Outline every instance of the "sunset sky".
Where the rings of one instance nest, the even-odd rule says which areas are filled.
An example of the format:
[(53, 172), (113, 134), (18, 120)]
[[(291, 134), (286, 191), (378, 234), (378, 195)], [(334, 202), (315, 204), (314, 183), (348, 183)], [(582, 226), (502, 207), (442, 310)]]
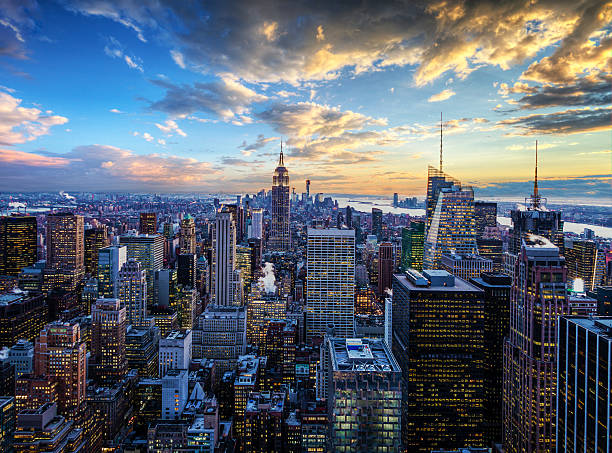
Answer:
[(612, 110), (612, 2), (596, 1), (423, 2), (413, 2), (247, 1), (95, 0), (69, 1), (3, 0), (0, 4), (0, 191), (39, 191), (254, 192), (270, 185), (282, 138), (286, 145), (286, 162), (295, 191), (303, 192), (305, 179), (311, 179), (313, 192), (423, 195), (427, 165), (438, 163), (440, 111), (444, 117), (444, 170), (464, 182), (473, 184), (481, 196), (524, 196), (533, 175), (535, 139), (539, 140), (541, 189), (548, 197), (612, 198), (611, 114)]

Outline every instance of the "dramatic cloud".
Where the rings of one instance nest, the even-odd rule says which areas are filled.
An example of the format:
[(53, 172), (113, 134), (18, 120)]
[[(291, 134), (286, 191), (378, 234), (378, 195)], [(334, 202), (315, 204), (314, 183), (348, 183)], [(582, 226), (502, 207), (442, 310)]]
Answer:
[(250, 144), (245, 141), (238, 147), (243, 155), (248, 156), (252, 154), (253, 152), (258, 150), (266, 146), (269, 142), (276, 141), (280, 138), (276, 137), (272, 137), (266, 138), (263, 134), (259, 134), (255, 142)]
[(600, 108), (589, 108), (568, 110), (547, 114), (536, 114), (500, 121), (497, 125), (504, 126), (514, 126), (520, 129), (519, 135), (552, 134), (557, 134), (561, 135), (600, 131), (610, 129), (612, 129), (612, 107), (604, 107)]
[(108, 42), (104, 49), (105, 54), (112, 58), (117, 58), (124, 61), (131, 69), (135, 69), (143, 73), (143, 69), (141, 60), (137, 57), (126, 54), (121, 43), (113, 37), (109, 37)]
[(0, 56), (8, 56), (13, 58), (22, 59), (27, 58), (26, 41), (24, 34), (24, 30), (29, 31), (35, 28), (35, 22), (33, 18), (36, 14), (39, 6), (35, 0), (3, 0), (0, 6)]
[(438, 102), (446, 100), (450, 98), (456, 94), (455, 92), (450, 89), (446, 89), (441, 92), (431, 96), (428, 100), (428, 102)]
[(65, 117), (53, 114), (51, 110), (43, 111), (37, 108), (29, 108), (21, 106), (22, 100), (14, 97), (8, 93), (0, 92), (0, 145), (13, 145), (27, 142), (49, 133), (49, 129), (53, 126), (64, 124), (69, 120)]
[(145, 187), (149, 190), (167, 190), (171, 189), (184, 190), (189, 188), (206, 187), (211, 175), (216, 173), (210, 163), (188, 158), (155, 154), (137, 154), (132, 151), (104, 145), (90, 145), (77, 147), (65, 154), (40, 153), (36, 154), (4, 150), (0, 151), (0, 190), (11, 190), (17, 185), (24, 190), (48, 190), (52, 188), (63, 188), (73, 190), (79, 187), (79, 181), (86, 179), (91, 190), (132, 190)]

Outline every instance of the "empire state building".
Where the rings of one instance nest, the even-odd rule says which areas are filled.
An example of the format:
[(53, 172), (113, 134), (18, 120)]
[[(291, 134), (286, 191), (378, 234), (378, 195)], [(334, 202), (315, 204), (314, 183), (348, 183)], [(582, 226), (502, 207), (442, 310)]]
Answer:
[(282, 142), (278, 165), (274, 172), (271, 199), (271, 228), (268, 245), (270, 250), (279, 251), (285, 251), (289, 250), (291, 242), (290, 225), (290, 192), (288, 171), (284, 165), (284, 160), (282, 146)]

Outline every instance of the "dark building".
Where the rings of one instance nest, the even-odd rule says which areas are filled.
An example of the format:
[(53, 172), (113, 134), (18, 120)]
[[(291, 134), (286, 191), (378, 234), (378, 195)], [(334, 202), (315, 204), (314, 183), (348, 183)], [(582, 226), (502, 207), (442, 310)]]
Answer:
[(484, 291), (484, 332), (485, 348), (484, 353), (485, 375), (484, 385), (485, 399), (485, 445), (490, 445), (501, 442), (502, 436), (502, 407), (503, 385), (503, 357), (504, 339), (509, 334), (510, 322), (510, 294), (512, 278), (504, 274), (482, 272), (480, 278), (470, 278), (470, 283)]
[(98, 254), (100, 249), (109, 245), (107, 230), (105, 226), (102, 227), (85, 230), (84, 237), (84, 256), (85, 272), (94, 277), (97, 277), (98, 271)]
[(497, 227), (497, 203), (493, 202), (486, 202), (478, 201), (474, 203), (474, 212), (476, 227), (477, 236), (481, 236), (485, 231), (486, 227)]
[(402, 249), (401, 264), (404, 270), (411, 268), (421, 271), (423, 266), (424, 231), (425, 227), (425, 222), (411, 222), (410, 227), (408, 228), (402, 228)]
[(382, 220), (383, 214), (381, 210), (377, 208), (372, 208), (372, 234), (376, 236), (378, 241), (381, 241), (383, 238), (383, 230), (382, 225), (383, 221)]
[(36, 217), (28, 216), (13, 215), (9, 217), (0, 217), (0, 275), (18, 276), (23, 268), (33, 265), (37, 260), (37, 224)]
[(493, 271), (497, 273), (502, 272), (503, 268), (503, 243), (502, 239), (478, 237), (477, 240), (478, 254), (483, 257), (490, 259), (493, 263)]
[(196, 287), (196, 254), (178, 254), (178, 260), (177, 283), (192, 288)]
[(352, 211), (354, 210), (349, 206), (347, 206), (346, 209), (346, 226), (349, 228), (353, 228)]
[(391, 242), (384, 242), (379, 245), (378, 260), (378, 296), (384, 296), (388, 290), (390, 290), (392, 286), (392, 280), (393, 276), (395, 259), (394, 246)]
[(612, 316), (612, 286), (599, 286), (593, 291), (586, 292), (588, 296), (596, 299), (597, 303), (597, 314), (601, 316)]
[(140, 234), (146, 234), (153, 235), (157, 233), (157, 212), (140, 212), (139, 231)]
[(45, 325), (47, 321), (48, 312), (44, 297), (41, 295), (30, 295), (24, 292), (0, 294), (0, 347), (10, 347), (19, 339), (25, 339), (29, 341), (33, 341)]
[(484, 315), (485, 311), (484, 292), (475, 286), (444, 271), (436, 270), (424, 270), (422, 274), (411, 269), (404, 274), (394, 274), (392, 310), (392, 340), (393, 354), (402, 369), (402, 445), (408, 451), (428, 452), (442, 448), (451, 449), (459, 445), (484, 446)]
[(556, 440), (558, 452), (609, 452), (612, 448), (612, 420), (610, 414), (612, 403), (612, 389), (611, 385), (612, 371), (611, 361), (612, 349), (612, 317), (595, 317), (591, 318), (570, 316), (560, 316), (559, 321), (559, 337), (557, 371), (558, 378), (557, 383)]

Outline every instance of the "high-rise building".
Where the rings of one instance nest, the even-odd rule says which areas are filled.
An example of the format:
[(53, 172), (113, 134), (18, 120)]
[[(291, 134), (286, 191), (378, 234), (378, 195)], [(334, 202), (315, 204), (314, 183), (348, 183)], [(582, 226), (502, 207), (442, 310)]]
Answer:
[(177, 320), (180, 329), (192, 329), (197, 313), (198, 300), (199, 296), (196, 289), (188, 286), (178, 285), (173, 298), (170, 308), (174, 310), (177, 314)]
[(99, 382), (106, 383), (116, 382), (122, 379), (127, 371), (126, 348), (126, 307), (122, 306), (119, 299), (98, 299), (92, 309), (91, 346), (91, 360), (94, 365), (96, 377)]
[(438, 201), (438, 196), (441, 189), (445, 188), (449, 189), (456, 186), (460, 189), (461, 187), (461, 183), (443, 172), (442, 168), (438, 169), (428, 165), (428, 182), (426, 199), (425, 203), (426, 207), (426, 217), (425, 234), (427, 235)]
[(253, 238), (262, 239), (263, 235), (263, 210), (258, 208), (251, 211), (251, 217), (250, 228), (248, 232), (248, 237)]
[(46, 325), (41, 331), (39, 337), (36, 341), (34, 357), (34, 375), (43, 376), (57, 385), (58, 406), (61, 413), (74, 416), (86, 399), (86, 360), (87, 348), (81, 337), (81, 332), (79, 324), (74, 322), (61, 322), (57, 321)]
[(236, 266), (236, 226), (231, 212), (218, 212), (216, 218), (213, 233), (213, 242), (212, 259), (213, 263), (212, 290), (213, 303), (221, 306), (240, 305), (242, 302), (242, 286), (240, 272)]
[(568, 283), (578, 279), (582, 280), (584, 290), (592, 291), (597, 286), (602, 284), (604, 273), (604, 260), (599, 259), (606, 253), (598, 249), (597, 245), (593, 240), (569, 239), (565, 240), (564, 254), (566, 261)]
[(184, 409), (189, 397), (188, 388), (188, 370), (182, 369), (170, 369), (162, 378), (162, 405), (161, 418), (164, 420), (177, 420), (181, 418)]
[(120, 245), (127, 245), (127, 258), (139, 261), (141, 265), (147, 274), (147, 295), (149, 303), (153, 303), (154, 289), (154, 276), (156, 271), (160, 270), (163, 266), (164, 244), (164, 237), (161, 235), (142, 235), (135, 233), (120, 236)]
[(181, 254), (196, 254), (196, 242), (195, 223), (193, 218), (188, 214), (180, 221), (180, 228), (179, 245)]
[(559, 254), (559, 248), (542, 236), (530, 235), (525, 238), (515, 267), (511, 293), (510, 332), (504, 346), (503, 432), (505, 451), (509, 453), (555, 451), (556, 379), (557, 361), (557, 323), (558, 317), (569, 313), (569, 305), (567, 297), (565, 259)]
[(98, 293), (100, 298), (115, 298), (119, 296), (119, 286), (118, 277), (121, 269), (127, 260), (127, 246), (108, 246), (99, 250), (98, 255)]
[(497, 203), (491, 202), (476, 201), (474, 204), (474, 210), (476, 233), (479, 236), (483, 235), (486, 227), (497, 227)]
[(269, 243), (269, 248), (272, 250), (285, 251), (289, 250), (291, 243), (290, 216), (290, 199), (289, 176), (288, 171), (284, 165), (284, 159), (281, 143), (281, 149), (278, 166), (276, 168), (273, 177), (273, 181), (271, 195), (271, 217)]
[(556, 410), (556, 434), (556, 452), (612, 452), (612, 420), (610, 414), (612, 403), (612, 317), (595, 317), (591, 318), (568, 316), (560, 316), (559, 321), (558, 349)]
[(30, 341), (20, 339), (9, 349), (8, 360), (15, 368), (15, 375), (17, 378), (25, 374), (32, 374), (34, 370), (34, 344)]
[(422, 274), (410, 268), (406, 273), (394, 275), (392, 310), (392, 340), (393, 354), (402, 369), (402, 425), (403, 447), (409, 451), (429, 452), (434, 449), (452, 448), (458, 445), (484, 446), (484, 294), (482, 290), (442, 270), (424, 270)]
[(372, 224), (372, 228), (371, 230), (373, 236), (374, 234), (379, 242), (383, 239), (383, 223), (382, 219), (383, 213), (379, 208), (372, 208), (371, 218)]
[(37, 224), (36, 217), (13, 215), (9, 217), (0, 217), (0, 275), (18, 276), (23, 268), (33, 265), (37, 260)]
[(509, 332), (510, 326), (510, 295), (512, 278), (504, 274), (483, 272), (480, 277), (472, 278), (468, 282), (484, 291), (484, 339), (485, 343), (484, 358), (485, 375), (484, 379), (485, 413), (485, 446), (494, 443), (500, 443), (502, 438), (502, 425), (503, 355), (504, 341)]
[(173, 331), (166, 337), (159, 340), (159, 376), (162, 377), (166, 375), (170, 369), (181, 369), (188, 370), (192, 355), (192, 343), (193, 339), (191, 330)]
[(139, 233), (146, 235), (155, 235), (157, 232), (157, 212), (141, 212), (139, 220)]
[(146, 273), (138, 261), (130, 259), (122, 267), (118, 275), (119, 285), (119, 289), (118, 298), (122, 306), (125, 307), (127, 318), (127, 324), (136, 327), (144, 326), (147, 310), (147, 288)]
[(418, 222), (412, 221), (409, 228), (402, 228), (402, 249), (401, 264), (403, 269), (407, 269), (412, 268), (421, 271), (423, 267), (424, 232), (425, 224), (424, 222)]
[(382, 452), (400, 451), (401, 439), (401, 405), (402, 397), (401, 370), (384, 340), (350, 339), (328, 338), (325, 345), (328, 350), (328, 393), (327, 397), (330, 432), (329, 451)]
[(461, 254), (472, 254), (477, 252), (476, 233), (474, 214), (474, 195), (471, 187), (462, 187), (455, 183), (449, 188), (439, 188), (435, 206), (430, 221), (425, 240), (423, 264), (423, 269), (440, 269), (442, 255), (447, 254), (452, 250)]
[(177, 283), (181, 285), (190, 287), (195, 289), (196, 275), (196, 254), (184, 254), (182, 253), (178, 255), (177, 264), (178, 264), (177, 275)]
[(476, 254), (471, 254), (463, 255), (451, 252), (447, 254), (442, 255), (440, 264), (442, 269), (462, 279), (467, 280), (480, 277), (482, 272), (493, 272), (493, 262), (489, 259), (480, 256)]
[(349, 206), (347, 204), (346, 211), (346, 215), (345, 213), (346, 221), (346, 225), (349, 229), (353, 228), (353, 209)]
[(151, 378), (158, 376), (158, 356), (159, 332), (157, 328), (146, 327), (136, 328), (129, 325), (126, 335), (126, 357), (129, 370), (137, 369), (139, 377)]
[(253, 279), (252, 256), (253, 249), (247, 245), (236, 245), (236, 267), (240, 270), (243, 286), (243, 292), (246, 298), (250, 290), (251, 284)]
[(11, 396), (2, 396), (0, 399), (0, 450), (9, 453), (12, 451), (13, 445), (13, 432), (15, 428), (16, 414), (16, 409), (15, 398)]
[(380, 296), (384, 295), (387, 291), (391, 290), (392, 286), (393, 275), (395, 268), (395, 246), (389, 242), (384, 242), (379, 245), (378, 258), (378, 295)]
[(82, 216), (69, 213), (56, 213), (47, 215), (46, 241), (47, 249), (47, 267), (62, 270), (68, 269), (80, 272), (84, 271), (84, 221)]
[(47, 304), (43, 295), (35, 293), (31, 295), (25, 292), (14, 292), (0, 295), (0, 347), (11, 347), (18, 339), (24, 339), (29, 341), (33, 341), (47, 322), (48, 314), (48, 309)]
[(337, 337), (346, 338), (354, 336), (354, 306), (355, 284), (355, 230), (349, 230), (308, 228), (306, 276), (307, 330), (307, 336), (309, 340), (316, 336), (322, 336), (327, 332), (329, 325), (333, 324)]
[(97, 277), (98, 269), (98, 262), (99, 250), (109, 245), (107, 230), (108, 229), (104, 226), (97, 228), (92, 228), (85, 230), (84, 239), (85, 242), (84, 247), (84, 258), (85, 272), (93, 277)]
[(503, 260), (504, 256), (503, 249), (503, 242), (501, 239), (486, 237), (477, 237), (477, 247), (479, 255), (492, 261), (494, 272), (503, 272)]

